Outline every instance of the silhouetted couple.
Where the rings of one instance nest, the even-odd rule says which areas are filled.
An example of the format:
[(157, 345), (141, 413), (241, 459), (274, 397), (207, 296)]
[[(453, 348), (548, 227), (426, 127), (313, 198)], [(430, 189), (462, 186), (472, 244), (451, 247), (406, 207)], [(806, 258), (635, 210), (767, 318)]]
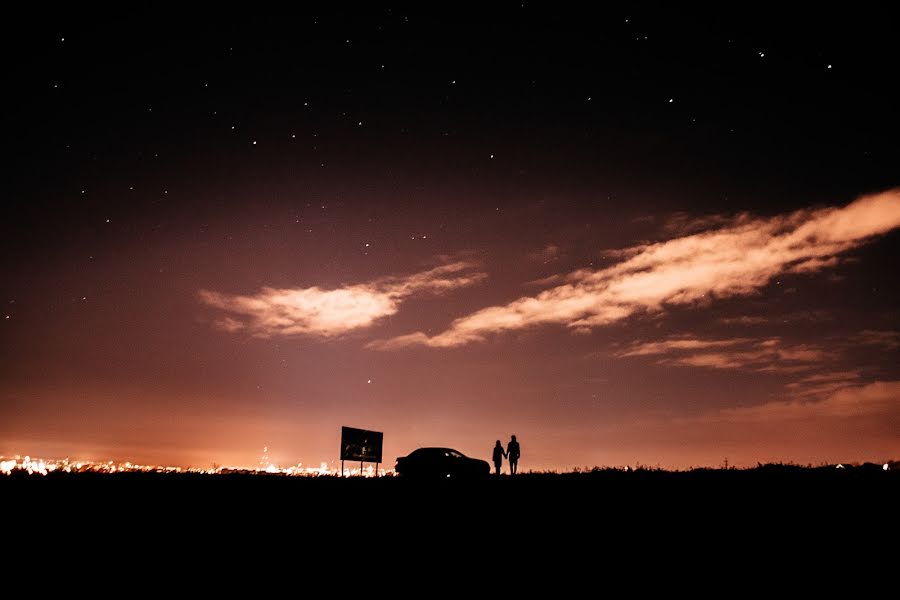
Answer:
[(514, 476), (517, 472), (517, 464), (521, 454), (520, 447), (515, 435), (511, 435), (511, 440), (508, 444), (505, 451), (500, 440), (497, 440), (493, 452), (493, 461), (495, 466), (496, 474), (500, 476), (503, 458), (509, 458), (510, 474)]

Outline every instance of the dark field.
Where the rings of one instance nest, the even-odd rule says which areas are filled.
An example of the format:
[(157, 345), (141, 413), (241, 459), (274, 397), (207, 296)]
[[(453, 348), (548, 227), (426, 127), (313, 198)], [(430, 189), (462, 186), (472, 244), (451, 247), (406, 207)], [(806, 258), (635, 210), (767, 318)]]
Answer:
[[(451, 590), (483, 585), (512, 586), (523, 596), (536, 585), (557, 599), (580, 595), (583, 587), (599, 581), (595, 595), (645, 595), (656, 590), (708, 591), (726, 597), (767, 589), (808, 591), (812, 580), (820, 589), (834, 578), (872, 587), (891, 571), (896, 556), (900, 470), (886, 471), (874, 466), (838, 470), (775, 466), (748, 470), (672, 472), (652, 471), (533, 474), (476, 481), (418, 482), (389, 477), (376, 480), (243, 475), (68, 474), (0, 477), (3, 522), (0, 546), (8, 556), (65, 565), (54, 582), (79, 581), (90, 590), (113, 576), (114, 590), (158, 587), (163, 594), (175, 580), (204, 590), (250, 584), (253, 596), (283, 591), (286, 579), (307, 590), (326, 582), (340, 586), (369, 578), (411, 588), (430, 598)], [(881, 597), (861, 592), (851, 597)]]
[(703, 518), (747, 519), (752, 516), (803, 519), (821, 515), (836, 516), (852, 509), (874, 512), (882, 508), (896, 509), (900, 487), (900, 468), (885, 472), (879, 464), (840, 469), (772, 465), (746, 470), (697, 470), (685, 472), (597, 470), (589, 472), (561, 474), (532, 473), (479, 480), (410, 480), (400, 477), (384, 477), (376, 479), (237, 474), (220, 475), (123, 473), (119, 474), (53, 473), (45, 477), (16, 474), (0, 478), (0, 494), (6, 501), (41, 509), (83, 508), (115, 514), (141, 509), (142, 514), (190, 514), (208, 517), (248, 517), (261, 514), (290, 515), (305, 520), (342, 512), (375, 514), (377, 522), (401, 523), (414, 517), (417, 522), (450, 521), (463, 515), (487, 522), (497, 513), (552, 524), (557, 518), (590, 520), (594, 514), (618, 514), (627, 519), (672, 518), (685, 514)]
[(773, 466), (747, 470), (718, 470), (682, 472), (605, 470), (570, 474), (532, 474), (475, 481), (411, 481), (400, 478), (358, 479), (285, 477), (269, 475), (114, 474), (51, 474), (45, 477), (20, 475), (0, 477), (5, 550), (41, 554), (50, 548), (68, 555), (129, 561), (167, 559), (182, 565), (225, 555), (245, 563), (258, 555), (281, 565), (295, 561), (308, 565), (365, 563), (385, 574), (404, 570), (395, 561), (414, 561), (433, 574), (448, 568), (443, 561), (472, 563), (477, 572), (496, 563), (519, 569), (522, 562), (582, 570), (623, 565), (628, 569), (701, 567), (716, 564), (747, 568), (757, 561), (776, 569), (783, 565), (861, 561), (871, 565), (890, 559), (897, 542), (900, 470), (884, 471), (874, 465), (839, 470)]

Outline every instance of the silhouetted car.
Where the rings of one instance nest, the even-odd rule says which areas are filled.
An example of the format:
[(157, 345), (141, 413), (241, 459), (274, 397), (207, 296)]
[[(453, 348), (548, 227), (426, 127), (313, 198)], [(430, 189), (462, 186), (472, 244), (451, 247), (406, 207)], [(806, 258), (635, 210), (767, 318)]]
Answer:
[(409, 477), (475, 478), (488, 476), (490, 472), (490, 466), (486, 461), (468, 457), (456, 450), (448, 448), (419, 448), (407, 456), (397, 458), (395, 470), (398, 474)]

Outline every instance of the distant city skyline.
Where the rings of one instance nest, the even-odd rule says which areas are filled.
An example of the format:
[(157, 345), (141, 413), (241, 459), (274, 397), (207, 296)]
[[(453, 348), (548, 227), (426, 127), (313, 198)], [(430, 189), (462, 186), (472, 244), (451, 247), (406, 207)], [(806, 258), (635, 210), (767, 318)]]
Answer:
[(361, 475), (367, 477), (394, 475), (394, 469), (370, 463), (359, 466), (359, 462), (352, 465), (334, 465), (334, 461), (321, 463), (317, 466), (305, 466), (301, 463), (290, 465), (269, 463), (255, 466), (214, 464), (207, 467), (196, 465), (160, 465), (133, 463), (129, 461), (36, 457), (18, 454), (8, 456), (0, 455), (0, 475), (9, 475), (15, 471), (24, 471), (29, 474), (46, 475), (56, 472), (65, 473), (103, 473), (110, 474), (126, 472), (188, 473), (211, 474), (248, 473), (297, 476), (344, 476), (353, 477)]

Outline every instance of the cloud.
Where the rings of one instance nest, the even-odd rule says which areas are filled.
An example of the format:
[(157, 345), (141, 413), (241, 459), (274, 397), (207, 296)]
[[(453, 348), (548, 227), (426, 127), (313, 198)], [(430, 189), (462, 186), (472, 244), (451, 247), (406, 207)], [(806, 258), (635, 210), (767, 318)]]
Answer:
[(785, 272), (790, 273), (806, 273), (815, 272), (827, 268), (833, 267), (839, 265), (839, 259), (836, 257), (831, 257), (826, 259), (814, 258), (797, 263), (785, 269)]
[(861, 374), (857, 371), (837, 371), (835, 372), (823, 373), (805, 377), (799, 380), (799, 383), (816, 383), (853, 380), (858, 379)]
[(559, 274), (555, 274), (547, 277), (542, 278), (535, 280), (529, 281), (524, 284), (525, 286), (534, 287), (545, 287), (545, 286), (557, 283), (564, 279), (564, 276)]
[(732, 223), (736, 220), (742, 220), (750, 218), (748, 214), (742, 214), (736, 217), (730, 217), (723, 215), (711, 215), (700, 217), (693, 216), (685, 212), (676, 212), (669, 217), (663, 225), (663, 231), (671, 235), (683, 236), (710, 229), (719, 228)]
[(348, 285), (334, 289), (323, 289), (318, 287), (298, 288), (263, 288), (253, 295), (232, 295), (203, 289), (198, 294), (201, 302), (227, 313), (214, 322), (219, 329), (229, 332), (245, 332), (257, 337), (304, 335), (329, 337), (372, 326), (378, 320), (396, 313), (404, 300), (415, 294), (441, 294), (478, 283), (487, 276), (483, 273), (474, 271), (474, 263), (459, 261), (403, 277), (387, 277), (366, 283)]
[(827, 311), (819, 309), (815, 310), (809, 310), (799, 311), (781, 315), (770, 316), (754, 315), (745, 315), (733, 317), (725, 317), (718, 319), (718, 322), (725, 325), (740, 325), (747, 326), (771, 323), (816, 323), (826, 321), (833, 319), (832, 315)]
[(833, 354), (813, 345), (786, 345), (778, 338), (759, 340), (745, 338), (723, 339), (702, 339), (686, 337), (674, 337), (662, 341), (637, 343), (618, 353), (618, 357), (658, 356), (657, 363), (662, 365), (719, 369), (735, 369), (774, 373), (789, 373), (805, 371), (820, 365), (824, 361), (833, 358)]
[(826, 372), (808, 376), (791, 383), (785, 386), (794, 396), (802, 398), (819, 397), (834, 393), (838, 390), (859, 385), (860, 371), (844, 371)]
[(662, 354), (675, 350), (691, 350), (726, 347), (744, 343), (750, 340), (742, 338), (719, 340), (707, 340), (685, 337), (674, 337), (663, 341), (657, 342), (638, 343), (632, 346), (618, 355), (623, 357)]
[(766, 422), (809, 419), (816, 417), (850, 418), (885, 413), (896, 414), (900, 406), (900, 381), (877, 381), (868, 384), (845, 387), (829, 393), (822, 399), (816, 400), (794, 399), (786, 401), (772, 402), (757, 406), (726, 409), (719, 412), (718, 418), (734, 422)]
[(528, 255), (529, 259), (536, 263), (547, 264), (558, 259), (561, 254), (561, 248), (557, 245), (551, 243), (539, 250), (531, 253)]
[(598, 270), (584, 269), (568, 274), (563, 283), (532, 296), (525, 296), (504, 305), (488, 307), (454, 320), (447, 330), (431, 337), (419, 332), (369, 344), (372, 348), (391, 349), (412, 345), (448, 347), (484, 340), (488, 335), (551, 323), (562, 324), (578, 333), (616, 322), (642, 312), (660, 312), (671, 306), (698, 306), (718, 299), (755, 293), (777, 276), (789, 272), (813, 273), (833, 266), (835, 256), (859, 246), (871, 238), (900, 226), (900, 188), (883, 193), (862, 197), (841, 208), (809, 209), (770, 218), (755, 218), (743, 214), (718, 228), (657, 243), (648, 244), (609, 253), (620, 260), (617, 264)]
[(729, 464), (745, 466), (790, 460), (798, 464), (827, 464), (884, 460), (895, 457), (900, 450), (900, 380), (876, 380), (863, 382), (858, 381), (846, 387), (812, 396), (800, 396), (790, 390), (781, 398), (758, 404), (739, 407), (711, 408), (702, 412), (677, 416), (669, 412), (635, 413), (630, 419), (607, 423), (599, 442), (584, 438), (580, 446), (587, 447), (594, 442), (594, 452), (610, 462), (653, 464), (660, 461), (665, 465), (690, 466), (720, 464), (727, 455)]
[(726, 325), (753, 325), (762, 324), (770, 322), (769, 317), (743, 315), (742, 316), (732, 317), (724, 317), (719, 319), (718, 322)]
[(879, 346), (886, 350), (895, 350), (900, 348), (900, 332), (896, 331), (874, 330), (864, 330), (858, 334), (851, 337), (851, 341), (857, 344), (862, 345)]

